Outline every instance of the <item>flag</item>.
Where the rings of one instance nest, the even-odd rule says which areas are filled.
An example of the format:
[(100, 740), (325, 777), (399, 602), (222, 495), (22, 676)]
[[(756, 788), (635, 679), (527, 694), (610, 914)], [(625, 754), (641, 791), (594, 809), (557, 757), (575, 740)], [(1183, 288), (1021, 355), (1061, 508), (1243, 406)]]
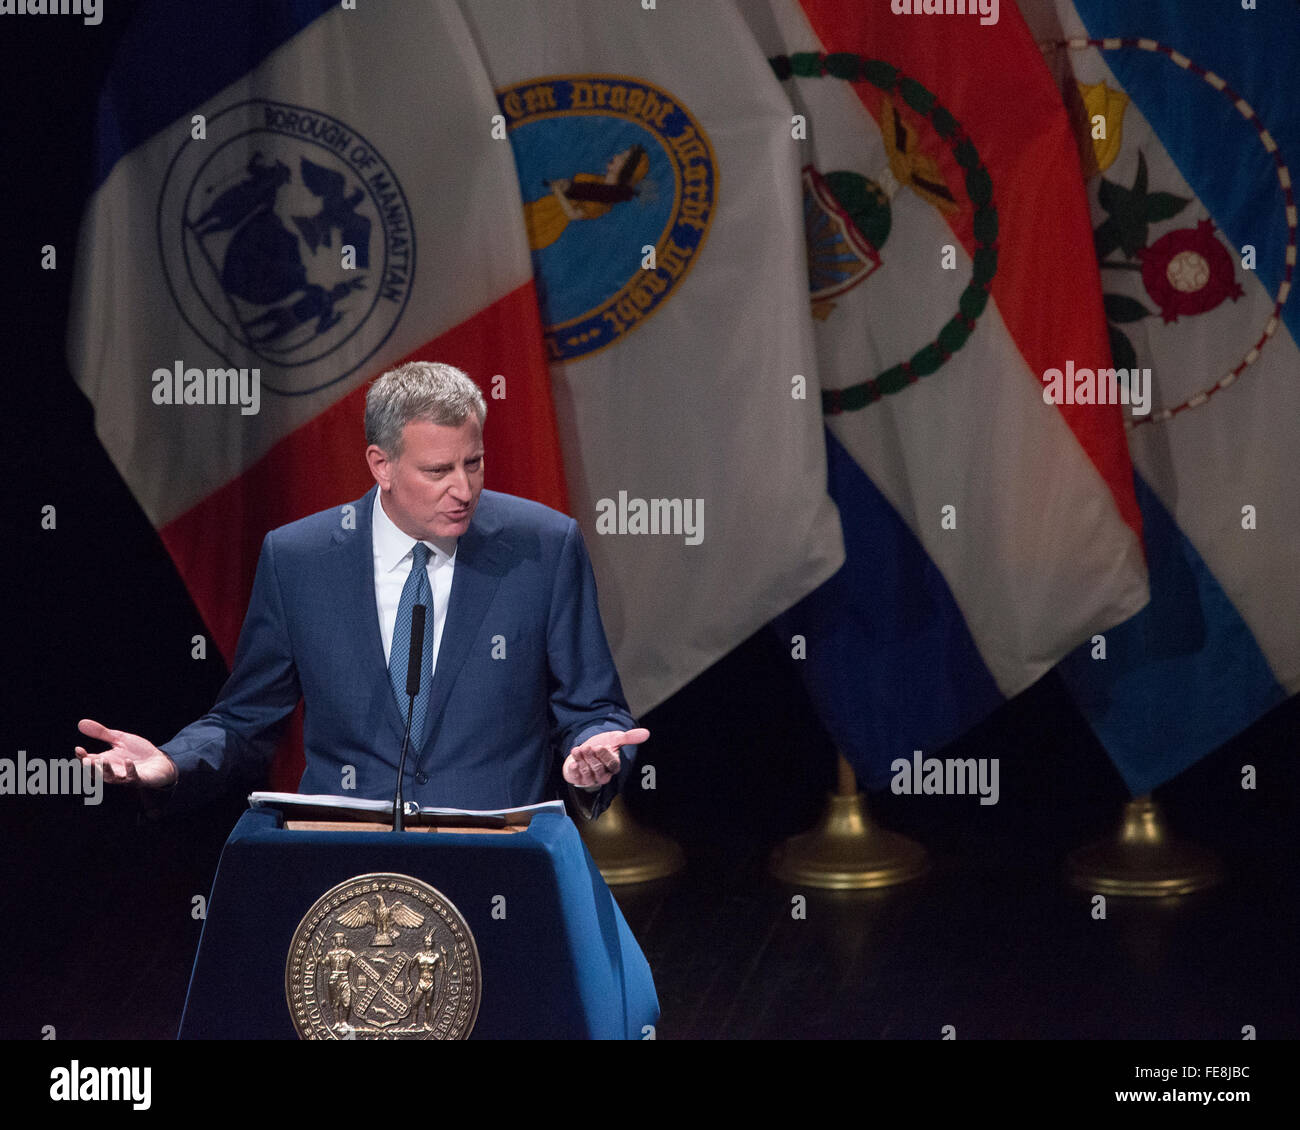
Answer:
[(997, 19), (912, 12), (911, 5), (773, 0), (749, 9), (753, 26), (807, 131), (801, 146), (812, 310), (826, 424), (830, 488), (843, 520), (848, 562), (834, 578), (779, 620), (827, 728), (868, 788), (887, 784), (894, 759), (943, 745), (1040, 677), (1081, 642), (1134, 614), (1148, 599), (1138, 514), (1119, 405), (1056, 402), (1046, 373), (1108, 365), (1108, 345), (1074, 138), (1057, 93), (1027, 28), (1009, 4)]
[[(355, 497), (370, 485), (361, 424), (365, 385), (404, 359), (437, 359), (466, 368), (489, 396), (489, 485), (563, 509), (567, 503), (527, 240), (510, 147), (491, 135), (497, 101), (462, 13), (452, 1), (346, 7), (330, 0), (235, 0), (184, 6), (145, 0), (126, 33), (97, 108), (97, 186), (83, 217), (69, 339), (70, 367), (94, 407), (97, 435), (170, 554), (221, 652), (232, 658), (263, 535), (277, 525)], [(291, 786), (302, 763), (281, 763), (275, 781)]]
[(1300, 448), (1300, 313), (1291, 294), (1296, 260), (1297, 213), (1292, 171), (1300, 153), (1300, 122), (1291, 88), (1276, 79), (1300, 66), (1300, 24), (1294, 4), (1227, 5), (1213, 11), (1163, 0), (1137, 6), (1112, 0), (1024, 4), (1074, 110), (1085, 149), (1088, 195), (1115, 362), (1151, 369), (1154, 404), (1148, 417), (1131, 419), (1128, 438), (1143, 515), (1152, 591), (1150, 607), (1106, 635), (1104, 650), (1085, 646), (1061, 664), (1062, 677), (1134, 794), (1150, 791), (1222, 744), (1300, 687), (1300, 501), (1295, 457)]
[(602, 615), (629, 703), (636, 713), (655, 706), (834, 573), (844, 557), (838, 517), (827, 493), (814, 347), (807, 307), (798, 159), (786, 96), (733, 3), (639, 5), (570, 0), (524, 5), (468, 0), (463, 5), (494, 85), (515, 162), (544, 325), (572, 512), (582, 526), (598, 580)]

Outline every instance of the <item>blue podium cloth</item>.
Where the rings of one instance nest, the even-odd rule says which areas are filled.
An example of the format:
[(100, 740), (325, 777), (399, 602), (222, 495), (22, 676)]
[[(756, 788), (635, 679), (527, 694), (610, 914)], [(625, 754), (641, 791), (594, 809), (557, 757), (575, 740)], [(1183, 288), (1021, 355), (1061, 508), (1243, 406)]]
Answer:
[[(509, 834), (286, 830), (279, 810), (263, 809), (245, 812), (225, 845), (214, 881), (179, 1032), (180, 1039), (295, 1039), (285, 993), (285, 966), (293, 933), (314, 902), (332, 886), (370, 872), (397, 872), (431, 883), (460, 910), (476, 940), (482, 972), (482, 1000), (471, 1038), (567, 1038), (642, 1039), (644, 1026), (658, 1023), (659, 1006), (648, 963), (570, 818), (555, 812), (536, 813), (527, 829)], [(504, 896), (504, 917), (492, 917), (495, 896)]]

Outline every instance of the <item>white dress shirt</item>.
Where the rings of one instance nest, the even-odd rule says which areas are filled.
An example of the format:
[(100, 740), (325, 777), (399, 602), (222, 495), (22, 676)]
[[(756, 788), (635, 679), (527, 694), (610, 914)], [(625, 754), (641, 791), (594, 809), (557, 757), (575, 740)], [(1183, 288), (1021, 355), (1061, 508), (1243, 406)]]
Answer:
[[(385, 661), (389, 660), (400, 597), (413, 563), (412, 553), (416, 540), (398, 528), (384, 510), (380, 491), (376, 491), (372, 517), (372, 543), (376, 600)], [(431, 619), (426, 621), (426, 630), (432, 629), (432, 668), (422, 673), (422, 681), (432, 679), (436, 665), (447, 613), (455, 564), (457, 539), (424, 540), (431, 551), (426, 567), (432, 595)]]

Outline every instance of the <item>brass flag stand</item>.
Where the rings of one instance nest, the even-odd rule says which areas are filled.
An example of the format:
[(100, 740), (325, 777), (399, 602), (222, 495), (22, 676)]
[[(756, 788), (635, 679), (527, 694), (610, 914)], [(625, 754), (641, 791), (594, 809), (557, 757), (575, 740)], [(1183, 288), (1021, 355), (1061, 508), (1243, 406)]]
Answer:
[(679, 845), (673, 840), (636, 822), (628, 811), (622, 797), (618, 796), (604, 813), (595, 820), (580, 822), (579, 831), (591, 855), (607, 884), (613, 886), (647, 882), (674, 874), (684, 866), (684, 855)]
[(1159, 807), (1149, 795), (1128, 800), (1116, 835), (1075, 850), (1066, 860), (1066, 878), (1071, 885), (1091, 893), (1138, 897), (1159, 897), (1188, 894), (1217, 884), (1223, 877), (1222, 865), (1213, 853), (1174, 836), (1168, 831)]
[(837, 790), (829, 796), (827, 809), (817, 827), (806, 833), (792, 837), (774, 849), (769, 866), (772, 875), (782, 882), (835, 890), (864, 890), (901, 884), (922, 875), (928, 866), (925, 850), (920, 844), (901, 835), (878, 828), (870, 818), (864, 795), (859, 791), (852, 768), (842, 754), (838, 758)]

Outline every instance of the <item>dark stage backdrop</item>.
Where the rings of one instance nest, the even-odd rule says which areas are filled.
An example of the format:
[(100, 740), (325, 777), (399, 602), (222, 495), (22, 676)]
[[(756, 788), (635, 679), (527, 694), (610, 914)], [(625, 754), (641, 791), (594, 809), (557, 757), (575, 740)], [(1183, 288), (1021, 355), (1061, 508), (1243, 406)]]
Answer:
[[(103, 25), (88, 28), (75, 19), (9, 20), (0, 32), (3, 150), (0, 168), (5, 462), (3, 519), (8, 607), (3, 617), (0, 757), (69, 757), (83, 715), (163, 741), (210, 706), (226, 674), (222, 658), (190, 659), (191, 637), (206, 631), (160, 543), (96, 440), (89, 405), (72, 382), (63, 352), (76, 234), (89, 184), (95, 93), (133, 2), (105, 0)], [(48, 1024), (60, 1038), (171, 1037), (178, 1019), (201, 923), (191, 915), (192, 899), (208, 892), (221, 844), (243, 806), (239, 796), (184, 824), (142, 822), (134, 795), (114, 790), (98, 808), (74, 798), (0, 797), (0, 1038), (39, 1039)], [(657, 790), (629, 796), (633, 813), (679, 837), (696, 860), (719, 844), (767, 845), (812, 823), (834, 774), (833, 752), (807, 701), (785, 644), (763, 631), (644, 719), (654, 735), (644, 754), (657, 765)], [(1126, 794), (1104, 754), (1052, 674), (998, 712), (945, 755), (1001, 758), (1001, 803), (983, 808), (968, 798), (876, 797), (881, 822), (921, 838), (940, 859), (987, 859), (993, 873), (1030, 859), (1055, 868), (1067, 849), (1110, 828)], [(1297, 702), (1293, 700), (1162, 791), (1173, 823), (1224, 854), (1239, 880), (1259, 891), (1260, 921), (1241, 924), (1244, 932), (1265, 931), (1265, 903), (1296, 887)], [(1238, 788), (1240, 766), (1249, 760), (1271, 787), (1251, 794)], [(40, 248), (57, 247), (58, 270), (40, 270)], [(41, 530), (41, 507), (57, 507), (57, 530)], [(1280, 938), (1294, 930), (1294, 908), (1281, 907)]]

